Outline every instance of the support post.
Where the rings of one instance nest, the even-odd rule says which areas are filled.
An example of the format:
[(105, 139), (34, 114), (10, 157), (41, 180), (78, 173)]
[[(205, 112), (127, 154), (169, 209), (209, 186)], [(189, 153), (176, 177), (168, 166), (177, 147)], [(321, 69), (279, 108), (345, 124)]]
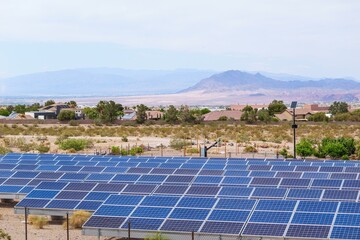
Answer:
[(25, 240), (29, 239), (28, 238), (28, 233), (27, 229), (28, 221), (28, 210), (26, 206), (25, 209)]
[(71, 239), (69, 237), (69, 213), (66, 213), (66, 226), (67, 236), (67, 240)]
[(194, 235), (194, 231), (192, 231), (192, 240), (196, 239), (195, 238)]
[(128, 240), (132, 239), (131, 238), (131, 224), (129, 220), (128, 222)]

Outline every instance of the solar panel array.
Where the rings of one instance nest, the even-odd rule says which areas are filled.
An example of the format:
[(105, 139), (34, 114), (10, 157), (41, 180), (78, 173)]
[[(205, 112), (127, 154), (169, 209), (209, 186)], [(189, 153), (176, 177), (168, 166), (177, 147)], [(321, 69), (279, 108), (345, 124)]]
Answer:
[(24, 206), (35, 213), (61, 215), (67, 212), (81, 209), (94, 212), (92, 216), (84, 225), (84, 234), (93, 234), (101, 230), (116, 236), (127, 229), (129, 221), (133, 230), (141, 232), (158, 231), (171, 233), (194, 232), (199, 235), (214, 235), (285, 238), (320, 239), (360, 239), (360, 204), (359, 200), (360, 180), (360, 163), (356, 161), (259, 159), (248, 159), (136, 157), (61, 155), (9, 154), (0, 158), (0, 195), (6, 196), (14, 194), (27, 196), (16, 207), (16, 212), (23, 213)]

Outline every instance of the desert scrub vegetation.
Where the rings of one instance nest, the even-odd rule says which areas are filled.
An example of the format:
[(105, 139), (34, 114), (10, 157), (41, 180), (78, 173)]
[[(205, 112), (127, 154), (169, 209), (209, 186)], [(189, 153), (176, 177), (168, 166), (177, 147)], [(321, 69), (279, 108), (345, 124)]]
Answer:
[[(91, 213), (83, 210), (78, 210), (80, 211), (75, 211), (69, 218), (69, 226), (74, 229), (81, 229), (83, 224), (84, 224), (91, 215)], [(66, 228), (66, 220), (63, 224), (63, 227)]]
[[(108, 137), (121, 137), (125, 136), (134, 137), (159, 137), (195, 139), (207, 139), (212, 140), (218, 138), (225, 138), (232, 141), (242, 142), (255, 141), (265, 141), (277, 143), (288, 142), (292, 142), (292, 134), (291, 123), (287, 122), (282, 122), (270, 124), (259, 124), (246, 125), (241, 122), (216, 122), (197, 124), (194, 125), (190, 124), (172, 125), (168, 124), (148, 125), (137, 125), (137, 123), (108, 126), (85, 125), (77, 126), (52, 125), (48, 126), (27, 125), (27, 127), (20, 125), (16, 125), (0, 124), (0, 131), (3, 136), (60, 136), (77, 137), (82, 136), (97, 137), (95, 136)], [(337, 123), (331, 122), (311, 123), (299, 123), (299, 127), (297, 130), (297, 137), (302, 138), (321, 139), (327, 137), (352, 137), (358, 140), (360, 131), (360, 123)]]
[(0, 239), (7, 240), (11, 240), (11, 236), (2, 229), (0, 229)]
[(46, 224), (47, 226), (49, 221), (48, 218), (44, 216), (30, 215), (29, 214), (28, 219), (29, 224), (33, 225), (34, 227), (39, 229), (43, 229)]
[(62, 137), (63, 138), (58, 138), (55, 143), (55, 144), (59, 145), (59, 148), (63, 150), (71, 150), (80, 151), (86, 149), (84, 148), (89, 148), (93, 147), (93, 142), (89, 139), (81, 139)]
[(151, 235), (146, 236), (144, 239), (145, 240), (170, 240), (170, 238), (169, 238), (165, 235), (163, 235), (159, 232), (156, 233)]

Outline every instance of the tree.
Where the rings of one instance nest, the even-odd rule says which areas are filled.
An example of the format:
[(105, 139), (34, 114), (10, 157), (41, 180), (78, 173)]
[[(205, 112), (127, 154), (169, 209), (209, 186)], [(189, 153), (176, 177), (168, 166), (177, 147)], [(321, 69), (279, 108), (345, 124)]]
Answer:
[(356, 149), (355, 144), (355, 140), (352, 138), (348, 138), (342, 137), (340, 138), (326, 138), (322, 139), (320, 146), (318, 147), (318, 151), (317, 156), (322, 157), (329, 156), (332, 158), (341, 158), (345, 156), (349, 156), (355, 153)]
[(339, 114), (340, 113), (344, 113), (348, 112), (348, 107), (349, 107), (347, 103), (345, 102), (339, 102), (335, 101), (329, 108), (329, 112), (333, 115)]
[(96, 109), (98, 113), (98, 117), (102, 123), (113, 123), (117, 118), (117, 117), (122, 115), (123, 113), (123, 106), (120, 104), (115, 103), (115, 102), (111, 100), (109, 101), (99, 101), (99, 102), (96, 107)]
[(54, 104), (55, 104), (55, 101), (53, 100), (47, 100), (44, 105), (47, 106)]
[(268, 106), (269, 113), (272, 117), (275, 114), (281, 113), (285, 111), (287, 108), (285, 104), (284, 104), (282, 100), (273, 100)]
[(75, 118), (75, 112), (70, 110), (63, 110), (58, 114), (57, 119), (60, 121), (65, 121), (74, 120)]
[(309, 121), (320, 122), (327, 122), (329, 121), (329, 117), (327, 117), (325, 113), (321, 112), (319, 112), (314, 114), (308, 118)]
[(14, 111), (17, 113), (24, 114), (26, 110), (26, 105), (17, 105), (14, 107)]
[(3, 116), (9, 116), (11, 112), (10, 112), (6, 109), (0, 109), (0, 115)]
[(264, 109), (260, 109), (259, 111), (258, 109), (257, 116), (258, 120), (263, 122), (267, 123), (271, 121), (271, 117), (268, 110)]
[(211, 112), (208, 108), (204, 108), (200, 110), (202, 115), (204, 115), (210, 112)]
[(70, 108), (76, 108), (77, 106), (77, 105), (76, 101), (72, 100), (68, 102), (66, 102), (67, 106), (68, 104)]
[(195, 118), (192, 114), (189, 107), (186, 105), (181, 105), (180, 110), (179, 108), (179, 113), (178, 117), (181, 122), (184, 123), (193, 123), (195, 119)]
[(311, 156), (315, 153), (315, 149), (310, 141), (306, 139), (301, 139), (299, 143), (297, 144), (296, 145), (296, 153), (300, 156), (304, 158), (310, 156)]
[(83, 111), (85, 115), (86, 116), (90, 119), (94, 120), (97, 119), (99, 115), (96, 108), (85, 107), (83, 110)]
[(148, 110), (148, 107), (143, 104), (141, 104), (137, 106), (136, 119), (137, 123), (141, 123), (140, 124), (144, 123), (147, 119), (146, 111)]
[(176, 106), (170, 105), (166, 112), (165, 111), (164, 117), (165, 121), (169, 123), (176, 123), (178, 120), (178, 110), (174, 107)]
[(251, 123), (249, 124), (256, 122), (257, 109), (253, 109), (252, 107), (247, 105), (242, 111), (243, 113), (241, 116), (241, 120), (246, 122), (247, 123)]

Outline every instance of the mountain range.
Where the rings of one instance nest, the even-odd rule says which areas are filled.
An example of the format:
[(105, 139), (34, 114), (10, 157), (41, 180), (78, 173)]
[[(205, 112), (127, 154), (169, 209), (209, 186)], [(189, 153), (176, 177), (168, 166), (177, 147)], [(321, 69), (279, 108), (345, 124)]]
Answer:
[[(41, 96), (46, 97), (51, 96), (52, 98), (59, 97), (91, 98), (98, 99), (105, 96), (110, 97), (119, 97), (126, 102), (127, 96), (132, 96), (132, 102), (136, 103), (136, 97), (145, 103), (148, 98), (153, 98), (154, 105), (159, 102), (181, 104), (189, 101), (194, 105), (202, 103), (213, 104), (229, 104), (239, 102), (251, 103), (268, 102), (274, 99), (295, 100), (306, 102), (320, 101), (325, 102), (340, 101), (355, 102), (360, 100), (360, 82), (345, 78), (331, 78), (317, 79), (286, 74), (277, 74), (262, 72), (247, 72), (235, 70), (220, 72), (205, 70), (180, 69), (176, 70), (130, 70), (115, 68), (83, 68), (30, 74), (8, 78), (0, 79), (0, 95), (11, 97), (15, 96), (28, 97)], [(162, 95), (159, 99), (153, 96)], [(171, 99), (177, 99), (174, 103)]]

